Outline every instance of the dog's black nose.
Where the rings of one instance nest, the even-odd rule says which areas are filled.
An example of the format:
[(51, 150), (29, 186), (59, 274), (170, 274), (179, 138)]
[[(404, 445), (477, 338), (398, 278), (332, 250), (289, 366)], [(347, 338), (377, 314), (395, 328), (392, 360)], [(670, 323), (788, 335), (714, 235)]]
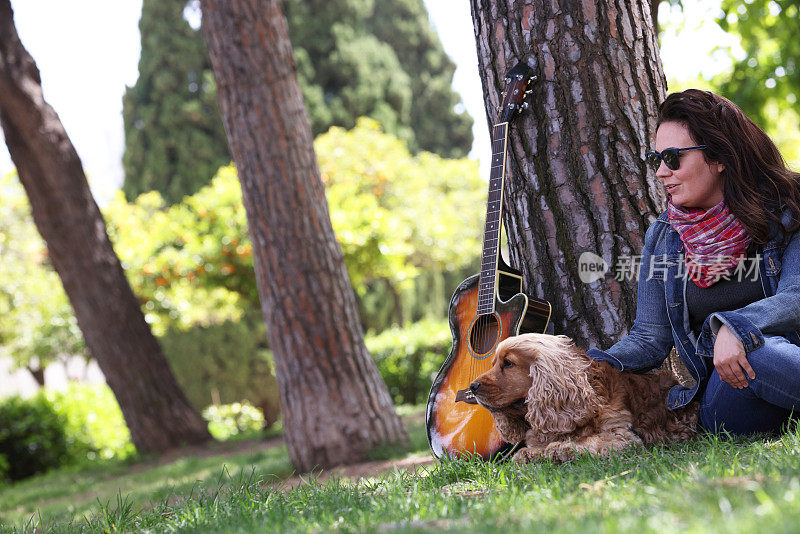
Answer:
[(481, 385), (481, 383), (477, 381), (475, 381), (470, 384), (469, 389), (474, 393), (472, 394), (477, 393), (477, 392)]

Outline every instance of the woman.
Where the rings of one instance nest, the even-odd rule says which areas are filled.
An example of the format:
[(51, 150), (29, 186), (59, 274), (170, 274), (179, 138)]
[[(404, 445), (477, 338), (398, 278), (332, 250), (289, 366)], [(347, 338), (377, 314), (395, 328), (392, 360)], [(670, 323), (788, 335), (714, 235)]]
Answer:
[(654, 151), (646, 155), (670, 196), (668, 208), (647, 230), (639, 274), (637, 316), (629, 335), (605, 351), (593, 349), (588, 352), (593, 358), (607, 361), (622, 370), (640, 372), (660, 365), (674, 345), (697, 385), (691, 387), (676, 386), (669, 394), (668, 404), (675, 409), (700, 397), (700, 424), (709, 431), (725, 430), (732, 434), (779, 431), (793, 411), (800, 413), (800, 231), (800, 174), (788, 170), (777, 148), (767, 135), (732, 102), (712, 93), (693, 89), (669, 95), (659, 110)]

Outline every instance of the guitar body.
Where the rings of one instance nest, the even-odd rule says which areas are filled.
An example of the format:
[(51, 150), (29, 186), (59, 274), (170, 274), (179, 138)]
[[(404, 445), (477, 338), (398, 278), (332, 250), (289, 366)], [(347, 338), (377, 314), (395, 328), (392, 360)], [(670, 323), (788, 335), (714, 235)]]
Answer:
[(529, 332), (544, 332), (549, 321), (551, 308), (548, 302), (521, 294), (521, 276), (500, 260), (494, 316), (479, 316), (477, 312), (479, 275), (475, 275), (462, 282), (455, 291), (449, 307), (449, 321), (453, 338), (452, 349), (435, 379), (427, 402), (426, 423), (429, 442), (433, 454), (438, 458), (448, 455), (477, 455), (488, 461), (511, 450), (514, 445), (503, 441), (495, 428), (490, 412), (474, 402), (468, 389), (470, 383), (481, 374), (491, 368), (494, 350), (499, 342), (511, 336)]

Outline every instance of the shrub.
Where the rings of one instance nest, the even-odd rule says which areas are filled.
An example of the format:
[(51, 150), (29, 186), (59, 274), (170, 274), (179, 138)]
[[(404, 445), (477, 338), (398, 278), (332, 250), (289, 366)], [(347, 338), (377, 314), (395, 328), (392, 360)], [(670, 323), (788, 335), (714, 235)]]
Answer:
[(226, 441), (232, 438), (242, 438), (259, 436), (264, 426), (264, 418), (261, 410), (246, 402), (223, 405), (212, 405), (203, 410), (202, 416), (208, 423), (208, 430), (214, 438), (221, 441)]
[(273, 373), (271, 352), (267, 349), (266, 330), (263, 321), (254, 316), (240, 321), (226, 321), (218, 325), (196, 326), (183, 330), (172, 327), (160, 340), (165, 354), (180, 385), (191, 403), (200, 411), (210, 404), (227, 404), (248, 401), (263, 411), (265, 428), (271, 426), (279, 416), (279, 398), (277, 382)]
[(110, 387), (106, 384), (70, 383), (66, 391), (56, 391), (42, 390), (39, 395), (44, 395), (57, 413), (64, 418), (69, 452), (71, 456), (77, 459), (85, 458), (91, 460), (117, 458), (126, 458), (135, 452), (122, 412)]
[(394, 327), (375, 335), (366, 336), (365, 342), (392, 396), (395, 403), (414, 404), (424, 402), (429, 391), (432, 381), (448, 354), (452, 343), (452, 337), (447, 320), (423, 319), (404, 328)]
[(0, 454), (4, 459), (0, 466), (6, 469), (5, 476), (12, 480), (19, 480), (60, 465), (69, 461), (65, 418), (59, 415), (47, 399), (42, 396), (38, 396), (25, 400), (16, 395), (7, 399), (0, 403)]

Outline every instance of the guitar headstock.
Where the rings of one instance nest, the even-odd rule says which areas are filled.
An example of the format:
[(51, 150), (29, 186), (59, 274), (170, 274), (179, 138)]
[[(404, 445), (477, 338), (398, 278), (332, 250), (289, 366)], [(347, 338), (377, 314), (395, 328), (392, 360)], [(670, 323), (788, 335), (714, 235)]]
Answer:
[(527, 108), (528, 104), (524, 100), (527, 95), (531, 93), (529, 86), (537, 78), (534, 73), (532, 68), (524, 62), (520, 61), (518, 64), (508, 71), (504, 79), (505, 86), (504, 90), (501, 94), (502, 97), (498, 113), (497, 123), (510, 122), (519, 111)]

